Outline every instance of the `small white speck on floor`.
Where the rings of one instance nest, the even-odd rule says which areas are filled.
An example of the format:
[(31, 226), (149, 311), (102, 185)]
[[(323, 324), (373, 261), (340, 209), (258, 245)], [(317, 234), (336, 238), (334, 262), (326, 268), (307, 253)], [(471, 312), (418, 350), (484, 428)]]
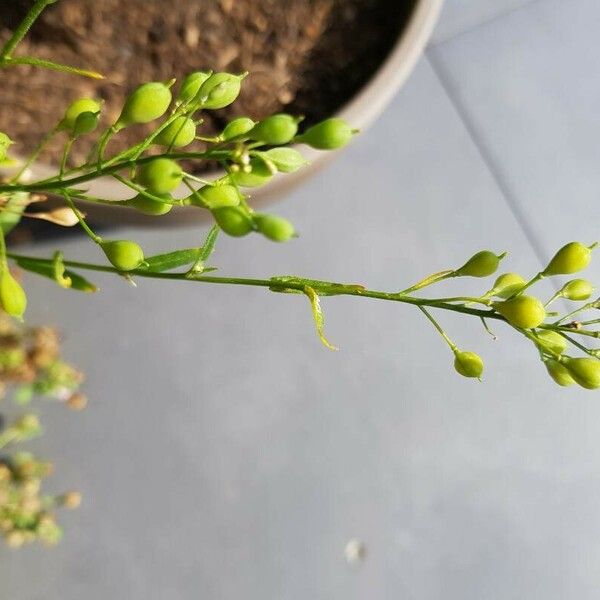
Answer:
[(366, 557), (367, 549), (365, 543), (358, 539), (352, 537), (345, 546), (344, 551), (345, 558), (347, 563), (353, 566), (355, 566), (363, 562)]

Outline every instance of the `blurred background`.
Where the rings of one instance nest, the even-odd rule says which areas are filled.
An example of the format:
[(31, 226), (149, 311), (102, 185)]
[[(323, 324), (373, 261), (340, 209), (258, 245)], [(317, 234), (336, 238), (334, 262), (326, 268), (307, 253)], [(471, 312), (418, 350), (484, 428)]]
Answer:
[[(487, 365), (483, 384), (457, 377), (448, 350), (416, 310), (390, 303), (343, 298), (323, 299), (328, 337), (342, 349), (334, 354), (319, 345), (305, 299), (248, 289), (140, 281), (135, 289), (116, 277), (97, 277), (102, 292), (86, 298), (28, 276), (30, 322), (55, 324), (64, 334), (64, 354), (87, 372), (88, 409), (79, 415), (43, 408), (46, 435), (31, 446), (58, 465), (51, 486), (82, 489), (85, 501), (79, 512), (62, 515), (66, 539), (52, 550), (32, 546), (16, 553), (0, 547), (0, 591), (13, 600), (192, 598), (313, 600), (413, 598), (419, 600), (596, 599), (600, 585), (600, 407), (596, 393), (553, 385), (533, 350), (504, 327), (494, 342), (474, 319), (439, 315), (456, 343), (482, 354)], [(223, 274), (262, 276), (289, 274), (362, 283), (376, 289), (398, 290), (429, 273), (454, 266), (481, 248), (510, 251), (504, 264), (524, 275), (537, 272), (560, 245), (576, 238), (588, 244), (599, 238), (600, 80), (598, 73), (600, 4), (594, 0), (447, 0), (429, 44), (408, 81), (373, 126), (361, 134), (332, 164), (282, 197), (272, 210), (293, 220), (302, 237), (279, 247), (259, 237), (221, 240), (213, 261)], [(194, 223), (185, 228), (122, 229), (122, 237), (135, 237), (149, 254), (200, 243), (207, 227)], [(97, 250), (81, 237), (61, 243), (66, 255), (97, 260)], [(23, 253), (51, 254), (55, 240), (25, 245)], [(587, 276), (600, 281), (598, 257)]]

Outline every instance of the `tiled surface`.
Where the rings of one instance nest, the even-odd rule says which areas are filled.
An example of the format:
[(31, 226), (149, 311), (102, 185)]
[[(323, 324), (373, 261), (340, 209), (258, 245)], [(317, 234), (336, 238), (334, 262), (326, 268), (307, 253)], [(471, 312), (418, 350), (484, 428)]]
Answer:
[[(54, 322), (69, 333), (64, 349), (89, 371), (90, 409), (80, 416), (47, 409), (47, 435), (36, 445), (58, 462), (57, 488), (79, 482), (87, 500), (80, 513), (64, 515), (68, 539), (54, 551), (0, 552), (0, 592), (12, 600), (131, 599), (316, 599), (515, 600), (525, 598), (596, 600), (600, 584), (600, 451), (600, 408), (594, 394), (552, 386), (530, 347), (502, 328), (495, 343), (471, 320), (442, 316), (456, 341), (485, 355), (486, 383), (480, 385), (454, 376), (448, 350), (410, 307), (353, 299), (324, 299), (328, 334), (343, 350), (330, 354), (316, 342), (305, 299), (251, 290), (142, 282), (136, 290), (117, 280), (102, 278), (102, 294), (82, 298), (31, 278), (32, 318)], [(481, 246), (511, 250), (511, 267), (525, 273), (540, 268), (525, 231), (533, 231), (546, 252), (568, 237), (594, 236), (595, 126), (593, 61), (576, 62), (593, 36), (579, 40), (574, 25), (558, 26), (559, 2), (540, 0), (436, 45), (424, 61), (384, 116), (332, 165), (274, 209), (292, 218), (303, 234), (299, 241), (276, 248), (259, 238), (223, 241), (215, 260), (223, 272), (250, 275), (295, 273), (368, 283), (371, 287), (398, 288), (430, 271), (453, 265)], [(169, 249), (176, 237), (194, 244), (202, 231), (135, 232), (148, 251)], [(343, 547), (351, 536), (366, 541), (368, 560), (356, 569), (343, 561)], [(595, 5), (581, 1), (569, 3), (583, 33), (594, 28)], [(563, 190), (576, 167), (577, 202), (565, 209)], [(65, 253), (96, 255), (93, 247), (70, 241)], [(546, 29), (562, 39), (562, 53), (542, 43)]]

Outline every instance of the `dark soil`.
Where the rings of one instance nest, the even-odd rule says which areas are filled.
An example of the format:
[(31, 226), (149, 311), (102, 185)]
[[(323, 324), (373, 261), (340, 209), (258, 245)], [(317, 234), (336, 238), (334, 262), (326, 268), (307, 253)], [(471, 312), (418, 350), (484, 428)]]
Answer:
[[(194, 70), (249, 71), (241, 96), (231, 108), (203, 115), (206, 121), (201, 132), (206, 135), (218, 131), (231, 115), (248, 115), (255, 119), (281, 110), (305, 115), (309, 123), (331, 115), (356, 93), (370, 78), (390, 50), (413, 8), (415, 0), (62, 0), (46, 11), (15, 54), (31, 55), (102, 72), (107, 78), (101, 82), (24, 66), (0, 70), (0, 128), (18, 142), (17, 151), (22, 154), (34, 147), (42, 134), (57, 122), (69, 102), (86, 94), (105, 99), (105, 120), (117, 118), (127, 92), (143, 81), (177, 79)], [(31, 4), (32, 0), (0, 0), (0, 41), (6, 38)], [(112, 149), (116, 149), (139, 139), (143, 131), (133, 128), (120, 133)], [(63, 142), (57, 139), (44, 158), (56, 162)], [(81, 140), (72, 153), (76, 161), (83, 159), (89, 147)]]

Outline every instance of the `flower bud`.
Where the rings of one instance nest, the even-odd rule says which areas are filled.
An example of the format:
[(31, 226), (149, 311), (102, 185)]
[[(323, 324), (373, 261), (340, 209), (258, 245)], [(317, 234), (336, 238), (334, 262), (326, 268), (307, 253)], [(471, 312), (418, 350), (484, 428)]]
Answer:
[(6, 159), (8, 147), (13, 144), (13, 142), (6, 133), (0, 132), (0, 163)]
[(150, 82), (141, 85), (130, 94), (126, 100), (120, 116), (116, 124), (118, 128), (124, 127), (133, 124), (141, 124), (148, 123), (164, 115), (168, 108), (172, 99), (172, 95), (168, 86), (161, 82)]
[(27, 306), (27, 299), (25, 291), (22, 287), (12, 275), (6, 266), (0, 275), (0, 307), (8, 314), (18, 319), (22, 320), (22, 318)]
[(95, 115), (99, 114), (101, 110), (101, 103), (96, 100), (89, 98), (81, 98), (71, 103), (67, 109), (59, 125), (59, 129), (69, 131), (72, 135), (75, 129), (76, 123), (81, 114), (87, 113), (91, 113)]
[(224, 141), (228, 141), (234, 138), (237, 138), (246, 134), (255, 126), (255, 122), (251, 119), (246, 117), (240, 117), (229, 122), (225, 127), (219, 137)]
[(156, 144), (169, 147), (180, 148), (184, 147), (190, 144), (195, 140), (196, 132), (196, 123), (189, 117), (182, 116), (177, 118), (158, 134), (154, 141)]
[(576, 301), (583, 301), (590, 298), (594, 290), (594, 288), (589, 281), (582, 279), (575, 279), (566, 283), (560, 291), (559, 294), (566, 299)]
[(558, 361), (553, 359), (545, 360), (545, 366), (549, 374), (554, 381), (559, 385), (565, 387), (572, 385), (576, 382), (571, 376), (568, 370)]
[(357, 131), (352, 129), (344, 120), (335, 117), (323, 121), (309, 128), (307, 131), (297, 138), (297, 141), (305, 143), (314, 148), (324, 150), (331, 150), (340, 148), (346, 145)]
[(185, 77), (181, 85), (179, 93), (177, 97), (178, 102), (183, 103), (187, 103), (194, 99), (203, 83), (210, 77), (211, 73), (198, 71), (200, 72), (193, 72)]
[(484, 366), (482, 359), (474, 352), (466, 351), (456, 351), (455, 353), (454, 366), (455, 370), (464, 377), (473, 378), (480, 378), (483, 372)]
[(505, 254), (497, 255), (490, 251), (486, 250), (476, 253), (460, 268), (453, 273), (457, 276), (485, 277), (494, 273), (497, 269), (502, 258), (504, 258)]
[(281, 242), (286, 242), (296, 235), (293, 224), (284, 218), (268, 214), (257, 214), (252, 218), (259, 232), (272, 241)]
[(193, 101), (200, 103), (201, 107), (207, 109), (218, 109), (226, 107), (235, 101), (240, 92), (241, 86), (241, 82), (245, 75), (235, 75), (225, 72), (212, 74), (201, 86)]
[(151, 216), (161, 216), (170, 212), (173, 209), (172, 198), (169, 194), (159, 194), (158, 197), (164, 198), (166, 202), (161, 202), (140, 194), (131, 199), (126, 201), (125, 204), (135, 209), (144, 214)]
[(532, 296), (523, 295), (500, 302), (496, 302), (492, 304), (495, 310), (507, 320), (512, 326), (525, 329), (529, 329), (537, 327), (543, 322), (546, 316), (545, 308), (540, 300)]
[(197, 190), (197, 194), (200, 198), (193, 194), (190, 197), (191, 204), (209, 208), (211, 210), (227, 207), (232, 207), (240, 205), (240, 195), (237, 189), (231, 185), (206, 185)]
[(544, 349), (556, 355), (562, 354), (565, 350), (567, 346), (567, 342), (565, 338), (557, 332), (555, 331), (543, 329), (535, 333), (539, 344)]
[(75, 138), (85, 135), (87, 135), (95, 131), (99, 123), (99, 113), (87, 112), (83, 112), (76, 119), (72, 132), (72, 137)]
[(593, 358), (572, 358), (566, 356), (562, 358), (561, 362), (566, 368), (573, 379), (581, 386), (587, 389), (596, 389), (600, 387), (600, 360)]
[(173, 160), (165, 158), (158, 158), (142, 164), (137, 175), (137, 181), (150, 192), (157, 195), (162, 194), (166, 194), (174, 190), (181, 183), (183, 176), (183, 172), (180, 166)]
[(274, 164), (279, 172), (289, 173), (296, 171), (306, 164), (308, 163), (301, 154), (293, 148), (285, 147), (273, 148), (263, 153), (264, 156)]
[(591, 258), (591, 251), (594, 246), (587, 247), (579, 242), (571, 242), (562, 247), (554, 256), (542, 274), (547, 276), (576, 273), (586, 268), (590, 262)]
[(499, 276), (494, 283), (491, 292), (492, 295), (502, 298), (508, 298), (519, 291), (526, 283), (526, 280), (522, 278), (519, 274), (513, 273), (506, 273)]
[(110, 263), (118, 270), (124, 272), (130, 271), (139, 267), (144, 260), (144, 255), (140, 246), (135, 242), (127, 240), (116, 240), (112, 241), (102, 242), (100, 245)]
[(253, 229), (253, 224), (251, 219), (244, 209), (240, 207), (223, 207), (212, 211), (215, 221), (224, 232), (233, 237), (239, 237), (249, 234)]
[(257, 123), (249, 134), (252, 139), (270, 145), (281, 145), (290, 142), (294, 137), (298, 130), (298, 120), (290, 115), (286, 114), (275, 114), (264, 119)]
[(248, 173), (243, 169), (231, 174), (231, 178), (238, 186), (245, 187), (256, 187), (264, 185), (273, 177), (273, 174), (265, 163), (253, 156), (248, 166)]

